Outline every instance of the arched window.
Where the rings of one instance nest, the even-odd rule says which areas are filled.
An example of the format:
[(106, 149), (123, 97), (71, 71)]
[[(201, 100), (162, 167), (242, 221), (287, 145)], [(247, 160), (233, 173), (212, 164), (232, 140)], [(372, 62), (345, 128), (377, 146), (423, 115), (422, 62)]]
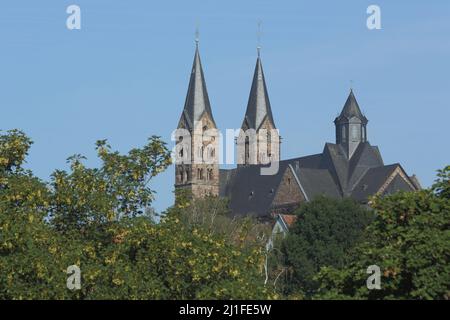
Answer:
[(182, 158), (183, 158), (184, 152), (183, 148), (181, 148), (179, 152), (179, 157)]
[(266, 151), (267, 153), (267, 157), (270, 161), (271, 153), (271, 145), (272, 141), (271, 140), (271, 135), (269, 130), (267, 133), (267, 149)]
[(203, 157), (204, 147), (202, 146), (198, 148), (198, 158), (202, 160), (203, 160)]
[(198, 169), (198, 178), (199, 180), (203, 180), (203, 169)]
[(363, 127), (362, 130), (362, 141), (364, 141), (365, 143), (366, 139), (366, 127)]
[(186, 181), (189, 181), (190, 177), (189, 176), (189, 170), (186, 170), (185, 173), (185, 177)]
[(249, 162), (250, 153), (249, 146), (249, 138), (250, 137), (246, 136), (245, 141), (245, 163), (248, 164)]
[(208, 171), (208, 180), (212, 180), (213, 178), (213, 171), (214, 170), (210, 169)]

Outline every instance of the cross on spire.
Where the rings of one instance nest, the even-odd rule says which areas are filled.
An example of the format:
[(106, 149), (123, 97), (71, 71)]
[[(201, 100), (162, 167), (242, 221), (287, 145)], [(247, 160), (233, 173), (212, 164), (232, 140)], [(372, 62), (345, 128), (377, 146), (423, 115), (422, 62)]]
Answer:
[(262, 22), (261, 20), (258, 20), (258, 24), (257, 37), (257, 51), (258, 57), (260, 57), (261, 43), (261, 32), (262, 34), (261, 30)]
[(195, 41), (197, 47), (199, 43), (199, 27), (197, 22), (196, 26), (195, 35)]

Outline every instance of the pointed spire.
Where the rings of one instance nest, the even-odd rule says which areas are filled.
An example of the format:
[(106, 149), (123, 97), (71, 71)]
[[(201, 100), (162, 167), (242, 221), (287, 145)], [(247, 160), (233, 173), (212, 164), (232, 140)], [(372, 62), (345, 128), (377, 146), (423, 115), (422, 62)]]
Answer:
[(352, 89), (351, 89), (346, 102), (339, 116), (334, 121), (336, 129), (336, 143), (342, 146), (345, 151), (347, 158), (350, 159), (358, 147), (360, 143), (364, 143), (367, 142), (367, 135), (366, 126), (368, 122), (367, 118), (362, 114)]
[(196, 48), (193, 65), (188, 88), (185, 104), (183, 112), (187, 120), (189, 127), (193, 130), (194, 123), (200, 119), (204, 113), (208, 113), (215, 126), (215, 122), (212, 113), (209, 99), (207, 91), (206, 84), (201, 62), (198, 45), (198, 32), (196, 32)]
[(351, 87), (349, 95), (343, 108), (340, 114), (336, 119), (336, 121), (339, 121), (344, 119), (347, 120), (353, 117), (357, 117), (359, 119), (364, 123), (367, 123), (367, 118), (363, 115), (357, 102), (352, 88)]
[(249, 99), (245, 116), (245, 120), (249, 128), (258, 130), (266, 118), (270, 121), (274, 128), (275, 128), (268, 94), (263, 70), (260, 56), (258, 55), (252, 84)]

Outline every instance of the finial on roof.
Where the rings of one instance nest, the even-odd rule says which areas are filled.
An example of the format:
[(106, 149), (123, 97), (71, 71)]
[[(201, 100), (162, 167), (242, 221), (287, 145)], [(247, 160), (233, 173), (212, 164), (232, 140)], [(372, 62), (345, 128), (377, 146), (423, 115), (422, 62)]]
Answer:
[(195, 37), (195, 42), (197, 47), (198, 47), (199, 41), (199, 27), (197, 22), (196, 26)]
[(350, 80), (350, 92), (353, 92), (353, 80)]
[(258, 57), (260, 57), (261, 45), (261, 29), (262, 21), (260, 20), (258, 20), (258, 24), (257, 39), (257, 51)]

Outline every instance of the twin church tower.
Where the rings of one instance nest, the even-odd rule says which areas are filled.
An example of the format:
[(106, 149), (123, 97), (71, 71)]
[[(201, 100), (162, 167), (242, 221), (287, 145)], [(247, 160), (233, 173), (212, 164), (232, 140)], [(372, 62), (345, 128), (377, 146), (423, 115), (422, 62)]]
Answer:
[[(219, 132), (214, 119), (205, 81), (197, 39), (194, 59), (185, 104), (177, 128), (188, 133), (188, 138), (177, 137), (175, 175), (175, 189), (187, 189), (196, 197), (208, 194), (217, 196), (222, 194), (224, 182), (220, 179), (228, 179), (231, 174), (219, 169), (219, 143), (218, 134), (211, 134), (211, 132)], [(280, 137), (274, 121), (260, 55), (259, 48), (246, 111), (236, 143), (237, 147), (237, 169), (271, 163), (280, 161)], [(361, 112), (352, 91), (341, 113), (335, 120), (336, 132), (336, 144), (340, 145), (345, 152), (347, 160), (351, 158), (359, 144), (367, 141), (366, 125), (368, 121)]]
[[(183, 157), (186, 151), (190, 154), (192, 161), (179, 161), (176, 165), (176, 172), (175, 187), (189, 189), (195, 197), (207, 194), (219, 195), (219, 168), (218, 135), (210, 134), (205, 140), (205, 131), (211, 132), (218, 131), (213, 115), (199, 52), (198, 41), (196, 41), (196, 49), (185, 104), (177, 128), (188, 130), (190, 134), (190, 143), (178, 148), (178, 157)], [(237, 161), (238, 165), (266, 164), (271, 162), (280, 160), (279, 136), (273, 118), (260, 56), (260, 51), (258, 47), (258, 55), (252, 83), (247, 108), (237, 140)]]

